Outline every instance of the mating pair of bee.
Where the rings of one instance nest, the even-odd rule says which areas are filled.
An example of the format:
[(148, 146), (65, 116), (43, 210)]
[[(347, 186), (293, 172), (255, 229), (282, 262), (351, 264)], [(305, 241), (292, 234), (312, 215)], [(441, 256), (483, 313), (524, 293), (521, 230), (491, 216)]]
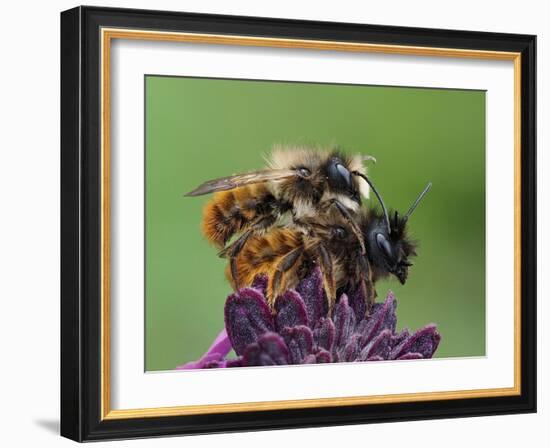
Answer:
[[(402, 217), (397, 211), (390, 215), (381, 196), (367, 175), (364, 164), (375, 159), (371, 156), (347, 155), (336, 149), (322, 150), (306, 147), (277, 147), (271, 152), (267, 169), (208, 181), (185, 196), (197, 196), (215, 192), (214, 198), (205, 205), (202, 227), (203, 233), (220, 251), (220, 256), (228, 258), (227, 277), (234, 289), (251, 285), (257, 274), (268, 274), (267, 300), (272, 308), (276, 297), (285, 290), (296, 287), (300, 280), (315, 266), (320, 266), (329, 310), (334, 306), (339, 290), (353, 291), (362, 290), (369, 311), (376, 297), (375, 282), (392, 274), (404, 285), (407, 279), (411, 256), (416, 256), (416, 244), (407, 235), (407, 224), (411, 215), (431, 186), (427, 185)], [(362, 201), (368, 197), (372, 190), (382, 208), (379, 212), (374, 206), (362, 207)]]

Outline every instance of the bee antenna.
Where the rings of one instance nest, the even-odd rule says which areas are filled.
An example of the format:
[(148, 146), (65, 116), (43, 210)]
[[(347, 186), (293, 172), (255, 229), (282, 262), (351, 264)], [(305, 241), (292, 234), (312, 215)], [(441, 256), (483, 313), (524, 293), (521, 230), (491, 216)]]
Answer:
[(388, 235), (391, 234), (391, 229), (389, 217), (385, 204), (380, 195), (372, 183), (365, 174), (362, 173), (357, 171), (355, 171), (351, 173), (358, 176), (359, 176), (364, 179), (375, 194), (382, 208), (384, 216), (388, 230)]
[(373, 156), (369, 155), (362, 155), (361, 157), (361, 161), (365, 163), (370, 161), (374, 163), (375, 164), (377, 163), (377, 159)]
[(405, 223), (417, 207), (426, 194), (430, 189), (433, 183), (429, 182), (422, 192), (420, 194), (416, 199), (407, 212), (404, 216), (403, 219)]

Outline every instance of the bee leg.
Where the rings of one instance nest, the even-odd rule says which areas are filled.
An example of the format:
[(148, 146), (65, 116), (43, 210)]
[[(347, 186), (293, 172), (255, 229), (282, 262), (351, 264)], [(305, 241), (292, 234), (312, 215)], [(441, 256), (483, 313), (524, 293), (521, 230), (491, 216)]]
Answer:
[(231, 275), (233, 280), (234, 286), (235, 291), (238, 291), (240, 288), (240, 284), (238, 274), (237, 258), (235, 257), (231, 257), (230, 262), (230, 267)]
[(296, 266), (303, 253), (304, 248), (301, 246), (292, 250), (281, 259), (278, 263), (274, 273), (272, 276), (271, 281), (270, 290), (268, 294), (268, 303), (273, 310), (274, 301), (280, 293), (283, 285), (283, 275), (288, 275), (288, 272)]
[(334, 205), (339, 212), (346, 221), (349, 226), (356, 237), (359, 243), (361, 250), (361, 254), (364, 255), (366, 254), (366, 250), (364, 240), (362, 233), (360, 229), (351, 215), (349, 211), (341, 202), (336, 199), (332, 199), (329, 205)]
[(336, 290), (332, 258), (326, 248), (323, 244), (319, 244), (317, 247), (319, 263), (321, 270), (326, 293), (328, 302), (328, 315), (331, 316), (333, 307), (336, 301)]
[(251, 235), (253, 231), (249, 230), (242, 235), (232, 244), (228, 248), (227, 254), (229, 255), (230, 259), (230, 265), (231, 275), (233, 279), (235, 290), (238, 290), (240, 287), (238, 273), (237, 256), (240, 252)]
[(367, 280), (363, 280), (365, 291), (365, 299), (366, 307), (365, 318), (370, 316), (374, 306), (376, 297), (377, 297), (377, 293), (375, 288), (371, 281)]
[(219, 257), (223, 258), (227, 256), (236, 256), (241, 251), (245, 244), (248, 239), (251, 235), (259, 233), (265, 230), (274, 224), (276, 220), (276, 217), (272, 215), (263, 216), (250, 225), (250, 227), (239, 237), (234, 242), (227, 246), (218, 253)]
[(221, 257), (229, 256), (231, 273), (236, 290), (240, 288), (238, 276), (237, 262), (236, 258), (248, 240), (253, 234), (261, 232), (271, 226), (276, 220), (275, 216), (269, 215), (260, 218), (254, 222), (249, 229), (244, 232), (238, 239), (217, 254)]
[(358, 259), (359, 261), (360, 276), (364, 288), (366, 305), (367, 310), (366, 311), (367, 316), (369, 315), (373, 305), (376, 294), (372, 280), (372, 276), (369, 262), (365, 256), (359, 255)]

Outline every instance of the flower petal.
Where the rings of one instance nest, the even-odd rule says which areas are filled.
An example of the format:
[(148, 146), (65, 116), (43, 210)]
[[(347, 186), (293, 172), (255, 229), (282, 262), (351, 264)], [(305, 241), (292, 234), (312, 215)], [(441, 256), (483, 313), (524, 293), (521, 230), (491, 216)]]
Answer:
[(391, 350), (391, 342), (392, 334), (390, 330), (387, 329), (383, 331), (365, 347), (362, 349), (360, 356), (360, 360), (366, 360), (370, 359), (374, 357), (379, 357), (383, 359), (389, 359), (390, 354)]
[(215, 360), (207, 363), (201, 368), (205, 369), (224, 368), (226, 367), (227, 363), (227, 361), (225, 360)]
[(268, 283), (268, 278), (267, 274), (263, 273), (258, 275), (254, 278), (254, 279), (251, 285), (251, 288), (257, 289), (259, 291), (264, 295), (265, 298), (267, 289)]
[(392, 359), (402, 359), (402, 357), (409, 353), (417, 353), (421, 354), (423, 358), (431, 358), (438, 347), (441, 337), (437, 330), (436, 324), (429, 324), (415, 333), (395, 347), (392, 351), (391, 356)]
[(353, 362), (357, 360), (360, 351), (360, 347), (359, 343), (360, 335), (354, 333), (348, 341), (346, 345), (339, 355), (339, 362)]
[(354, 331), (355, 327), (355, 315), (348, 303), (348, 299), (346, 294), (342, 294), (339, 301), (336, 306), (334, 311), (333, 318), (336, 332), (335, 333), (335, 346), (343, 349)]
[(392, 334), (391, 345), (392, 349), (401, 343), (406, 339), (410, 337), (410, 333), (409, 329), (405, 328), (399, 334), (393, 335)]
[(311, 353), (313, 345), (313, 334), (310, 328), (304, 325), (293, 327), (285, 327), (280, 333), (284, 340), (289, 351), (291, 364), (302, 364), (307, 355)]
[(325, 295), (323, 284), (321, 271), (319, 267), (315, 267), (312, 271), (310, 275), (304, 279), (297, 285), (296, 290), (300, 295), (306, 307), (309, 325), (311, 327), (322, 317), (327, 315), (328, 311), (328, 304)]
[(214, 352), (207, 352), (199, 359), (195, 361), (188, 362), (182, 365), (176, 367), (176, 370), (186, 370), (201, 369), (205, 368), (212, 363), (216, 363), (222, 361), (225, 355), (220, 353)]
[(413, 352), (414, 353), (407, 353), (404, 355), (398, 358), (400, 360), (406, 360), (423, 359), (423, 355), (421, 353), (417, 353)]
[(361, 346), (363, 348), (383, 331), (387, 329), (393, 334), (395, 331), (397, 319), (396, 314), (396, 308), (397, 304), (394, 296), (391, 291), (383, 304), (374, 306), (369, 317), (362, 321), (358, 327), (357, 332), (362, 334)]
[(364, 284), (360, 283), (357, 287), (347, 293), (348, 295), (349, 303), (353, 310), (355, 314), (357, 322), (361, 321), (365, 317), (367, 309), (366, 302), (366, 296), (365, 291)]
[(289, 354), (288, 349), (282, 337), (276, 333), (266, 333), (258, 339), (258, 342), (250, 344), (244, 351), (243, 360), (243, 365), (249, 366), (285, 365), (289, 363)]
[(227, 359), (226, 362), (226, 366), (224, 366), (228, 368), (237, 367), (241, 367), (243, 366), (243, 362), (242, 357), (236, 357), (238, 358), (231, 359)]
[(233, 348), (238, 355), (242, 355), (245, 349), (248, 345), (257, 341), (260, 336), (265, 333), (274, 330), (274, 324), (272, 315), (263, 295), (258, 290), (251, 288), (244, 288), (228, 296), (225, 306), (225, 326)]
[(225, 328), (223, 328), (204, 355), (199, 360), (190, 362), (176, 367), (177, 370), (190, 369), (197, 369), (206, 368), (207, 364), (223, 360), (231, 350), (232, 348)]
[(276, 309), (275, 323), (277, 330), (280, 331), (286, 327), (293, 327), (299, 325), (307, 325), (308, 322), (308, 318), (305, 305), (300, 295), (295, 291), (289, 290), (277, 298), (274, 305), (275, 311)]
[(334, 362), (332, 358), (331, 353), (323, 349), (319, 349), (315, 354), (316, 362), (320, 364), (323, 363), (329, 363)]
[(326, 350), (330, 352), (333, 347), (335, 336), (335, 327), (333, 322), (330, 318), (326, 317), (322, 317), (316, 324), (313, 331), (314, 347), (316, 349), (321, 348)]
[(224, 357), (231, 351), (232, 347), (225, 327), (221, 331), (208, 349), (207, 353), (221, 353)]

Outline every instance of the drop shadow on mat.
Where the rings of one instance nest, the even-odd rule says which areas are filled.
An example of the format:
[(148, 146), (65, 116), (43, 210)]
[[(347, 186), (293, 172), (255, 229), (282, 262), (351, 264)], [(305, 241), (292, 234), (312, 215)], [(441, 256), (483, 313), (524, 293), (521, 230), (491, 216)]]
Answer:
[(60, 430), (60, 425), (59, 420), (53, 419), (35, 419), (34, 421), (35, 425), (41, 428), (50, 433), (57, 434), (59, 434)]

